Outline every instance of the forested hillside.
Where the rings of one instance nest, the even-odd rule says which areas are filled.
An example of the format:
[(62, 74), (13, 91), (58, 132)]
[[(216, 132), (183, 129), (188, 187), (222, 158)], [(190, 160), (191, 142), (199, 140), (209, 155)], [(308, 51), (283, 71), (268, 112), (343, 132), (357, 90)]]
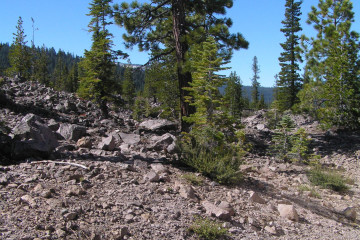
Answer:
[[(82, 74), (78, 67), (81, 57), (66, 52), (60, 49), (57, 51), (53, 48), (41, 47), (33, 48), (27, 47), (28, 51), (32, 53), (33, 60), (35, 65), (31, 69), (33, 75), (32, 76), (33, 80), (41, 82), (56, 89), (71, 92), (76, 92), (79, 82), (79, 78)], [(133, 74), (133, 78), (135, 86), (138, 91), (142, 90), (144, 86), (144, 68), (138, 65), (124, 64), (118, 63), (114, 70), (114, 79), (118, 84), (119, 92), (121, 92), (121, 84), (123, 80), (125, 71), (127, 67), (134, 69)], [(8, 43), (0, 43), (1, 46), (0, 51), (0, 76), (6, 76), (7, 74), (6, 70), (10, 68), (9, 53), (12, 46)], [(45, 67), (42, 70), (44, 74), (36, 75), (36, 64), (40, 65), (44, 63)]]

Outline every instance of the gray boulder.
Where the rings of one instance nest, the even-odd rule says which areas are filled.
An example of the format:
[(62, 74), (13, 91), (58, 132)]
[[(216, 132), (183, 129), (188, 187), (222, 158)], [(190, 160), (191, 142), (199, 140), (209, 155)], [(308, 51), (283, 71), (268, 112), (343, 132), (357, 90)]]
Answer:
[(157, 151), (160, 151), (166, 149), (174, 142), (176, 138), (171, 134), (167, 133), (161, 136), (154, 136), (150, 138), (150, 144), (146, 147), (149, 149), (153, 149)]
[(14, 141), (13, 146), (12, 154), (15, 159), (22, 159), (30, 157), (46, 157), (59, 145), (55, 134), (43, 121), (41, 118), (33, 114), (27, 114), (20, 122), (12, 131)]
[(163, 119), (158, 119), (154, 120), (147, 120), (141, 123), (140, 122), (139, 129), (142, 130), (153, 132), (161, 131), (176, 130), (177, 128), (177, 124), (171, 121)]
[(115, 149), (116, 143), (115, 137), (111, 135), (112, 136), (106, 137), (108, 138), (103, 138), (101, 142), (99, 143), (98, 148), (103, 150), (112, 151)]
[(140, 141), (140, 135), (136, 134), (129, 134), (123, 133), (119, 133), (120, 136), (124, 143), (131, 145), (135, 145), (139, 143)]
[(64, 139), (69, 140), (77, 141), (78, 140), (86, 135), (86, 128), (75, 124), (62, 123), (59, 128), (57, 132), (61, 135)]

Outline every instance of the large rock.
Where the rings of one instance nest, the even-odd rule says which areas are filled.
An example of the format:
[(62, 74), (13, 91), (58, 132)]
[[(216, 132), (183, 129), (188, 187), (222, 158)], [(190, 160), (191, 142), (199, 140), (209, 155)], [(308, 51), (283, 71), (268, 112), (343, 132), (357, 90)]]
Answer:
[(174, 142), (176, 138), (171, 134), (167, 133), (161, 136), (154, 136), (150, 138), (150, 144), (146, 147), (149, 149), (153, 149), (157, 151), (159, 151), (167, 149), (170, 145), (174, 143)]
[(12, 156), (18, 160), (30, 157), (48, 157), (51, 152), (59, 145), (55, 134), (43, 121), (41, 118), (33, 114), (27, 114), (21, 121), (18, 125), (16, 125), (12, 132), (14, 141), (13, 146)]
[(86, 135), (86, 128), (78, 125), (65, 123), (62, 123), (59, 128), (57, 132), (61, 135), (64, 139), (69, 140), (77, 141), (78, 140)]
[(106, 137), (108, 138), (103, 138), (101, 142), (99, 143), (98, 148), (103, 150), (112, 151), (115, 149), (116, 143), (115, 137), (111, 135), (112, 136)]
[(356, 221), (357, 215), (355, 208), (351, 207), (347, 207), (347, 208), (343, 210), (343, 213), (346, 218), (352, 221)]
[(139, 129), (142, 130), (154, 132), (161, 131), (176, 130), (177, 128), (177, 124), (171, 121), (163, 119), (158, 119), (156, 120), (147, 120), (143, 122), (139, 125)]
[(140, 141), (140, 135), (136, 134), (129, 134), (123, 133), (119, 133), (119, 134), (121, 138), (125, 144), (134, 145), (138, 144)]
[(1, 129), (0, 132), (0, 165), (3, 165), (12, 164), (11, 157), (12, 139), (7, 135), (1, 132)]
[(280, 216), (296, 222), (300, 221), (299, 220), (299, 217), (297, 211), (296, 211), (294, 206), (293, 205), (279, 204), (278, 206), (278, 210), (280, 214)]
[(208, 215), (216, 217), (220, 219), (221, 220), (230, 221), (232, 213), (227, 210), (215, 205), (208, 201), (204, 201), (203, 203), (202, 201), (202, 206), (205, 208), (206, 212)]
[(249, 201), (252, 202), (262, 204), (266, 204), (266, 202), (260, 195), (255, 192), (251, 192), (250, 194)]

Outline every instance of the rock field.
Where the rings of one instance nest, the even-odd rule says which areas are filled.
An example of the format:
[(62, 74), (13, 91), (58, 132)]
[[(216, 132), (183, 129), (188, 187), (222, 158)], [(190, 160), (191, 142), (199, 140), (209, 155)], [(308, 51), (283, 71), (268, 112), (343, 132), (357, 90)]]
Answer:
[[(278, 162), (265, 153), (273, 132), (268, 128), (264, 110), (242, 120), (248, 137), (254, 150), (247, 154), (241, 167), (245, 179), (239, 186), (223, 186), (195, 174), (204, 181), (199, 185), (190, 184), (184, 177), (190, 170), (177, 164), (175, 143), (177, 134), (177, 123), (160, 119), (149, 119), (139, 122), (132, 119), (129, 112), (113, 107), (109, 119), (103, 119), (99, 110), (93, 103), (79, 99), (73, 94), (58, 92), (34, 82), (22, 82), (16, 79), (6, 79), (0, 91), (0, 121), (6, 122), (5, 134), (0, 132), (0, 199), (0, 239), (153, 239), (199, 239), (189, 229), (196, 216), (207, 217), (221, 223), (229, 232), (227, 239), (360, 239), (359, 217), (360, 209), (360, 134), (356, 132), (320, 131), (317, 122), (303, 116), (292, 116), (298, 127), (304, 127), (312, 137), (312, 149), (321, 156), (320, 163), (340, 170), (347, 177), (353, 179), (349, 191), (340, 194), (331, 190), (311, 186), (306, 173), (310, 166)], [(301, 186), (312, 187), (316, 192), (302, 190)]]

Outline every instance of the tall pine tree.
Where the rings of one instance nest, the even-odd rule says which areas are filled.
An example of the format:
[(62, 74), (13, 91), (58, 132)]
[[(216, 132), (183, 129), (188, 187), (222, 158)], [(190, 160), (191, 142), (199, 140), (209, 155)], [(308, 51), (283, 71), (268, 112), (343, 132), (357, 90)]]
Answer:
[(18, 22), (16, 28), (17, 30), (15, 34), (14, 32), (14, 42), (10, 50), (9, 55), (9, 59), (11, 67), (7, 70), (8, 74), (8, 75), (13, 76), (17, 75), (21, 78), (27, 79), (28, 80), (30, 79), (31, 63), (31, 56), (26, 45), (27, 41), (25, 40), (26, 36), (24, 32), (23, 25), (23, 21), (21, 17), (19, 17)]
[(299, 74), (299, 62), (301, 62), (301, 58), (300, 37), (296, 34), (302, 30), (300, 24), (301, 8), (302, 0), (299, 1), (295, 0), (286, 0), (285, 20), (282, 21), (283, 27), (281, 30), (284, 34), (286, 41), (280, 44), (283, 50), (279, 59), (281, 70), (278, 76), (276, 84), (277, 90), (276, 101), (277, 101), (276, 105), (280, 111), (283, 111), (291, 108), (294, 104), (298, 102), (297, 94), (300, 90), (302, 86), (302, 80)]
[[(320, 0), (317, 7), (312, 7), (312, 11), (309, 13), (308, 24), (312, 24), (314, 28), (317, 32), (317, 36), (309, 39), (305, 37), (303, 46), (306, 53), (306, 71), (309, 82), (299, 96), (301, 96), (301, 102), (300, 107), (308, 107), (304, 105), (310, 97), (316, 98), (318, 100), (312, 103), (312, 109), (316, 109), (316, 115), (324, 123), (331, 125), (343, 126), (355, 128), (360, 127), (359, 119), (360, 115), (360, 96), (359, 85), (360, 75), (359, 52), (360, 48), (359, 39), (359, 35), (356, 31), (351, 31), (351, 25), (354, 20), (354, 15), (352, 2), (348, 0)], [(316, 86), (320, 95), (314, 96), (313, 86)], [(309, 41), (310, 45), (306, 45)]]
[(228, 106), (229, 112), (235, 119), (240, 119), (242, 111), (244, 107), (244, 102), (242, 94), (242, 86), (240, 77), (235, 73), (237, 72), (231, 72), (231, 73), (227, 82), (225, 93), (224, 97)]
[(260, 84), (258, 80), (260, 79), (259, 72), (260, 74), (260, 68), (258, 64), (258, 60), (256, 56), (254, 56), (253, 60), (252, 69), (253, 73), (252, 82), (252, 93), (251, 91), (252, 103), (251, 101), (252, 108), (257, 109), (259, 108), (259, 98), (260, 94), (259, 92)]
[(126, 67), (124, 74), (124, 78), (122, 86), (122, 91), (124, 99), (127, 101), (130, 106), (133, 105), (135, 99), (136, 93), (136, 91), (133, 76), (133, 71), (132, 67)]
[[(149, 50), (152, 54), (152, 59), (157, 59), (167, 55), (175, 53), (177, 65), (177, 74), (180, 100), (181, 116), (188, 116), (196, 110), (185, 100), (189, 93), (187, 89), (192, 81), (192, 73), (186, 68), (187, 58), (186, 56), (192, 44), (204, 42), (208, 36), (206, 32), (211, 34), (219, 45), (223, 52), (224, 56), (230, 57), (233, 49), (247, 48), (248, 43), (239, 33), (235, 34), (230, 34), (229, 29), (232, 24), (231, 18), (220, 18), (221, 15), (225, 15), (226, 9), (232, 7), (233, 1), (229, 0), (192, 1), (178, 0), (154, 0), (154, 1), (142, 3), (135, 1), (130, 4), (124, 2), (120, 5), (115, 5), (116, 14), (115, 15), (116, 23), (128, 30), (124, 38), (128, 47), (138, 45), (140, 50)], [(189, 130), (189, 126), (182, 120), (182, 130)]]
[(193, 67), (193, 81), (187, 89), (191, 95), (187, 97), (187, 101), (192, 105), (196, 107), (196, 112), (188, 117), (185, 117), (185, 120), (193, 124), (197, 127), (206, 125), (215, 127), (225, 119), (223, 109), (224, 101), (219, 91), (219, 87), (223, 86), (226, 80), (223, 76), (218, 75), (216, 72), (227, 69), (221, 66), (224, 65), (223, 59), (218, 55), (216, 43), (214, 38), (209, 37), (207, 41), (195, 47), (192, 51), (190, 58)]
[(93, 0), (90, 4), (89, 11), (91, 12), (87, 15), (92, 17), (88, 26), (89, 28), (89, 32), (92, 32), (92, 43), (91, 50), (85, 50), (85, 56), (80, 65), (83, 69), (85, 75), (80, 79), (79, 94), (82, 97), (91, 99), (98, 103), (104, 116), (107, 117), (108, 113), (107, 102), (115, 89), (113, 89), (114, 84), (113, 83), (114, 58), (112, 54), (112, 34), (107, 30), (108, 25), (113, 24), (107, 20), (112, 16), (112, 10), (110, 6), (111, 0)]

